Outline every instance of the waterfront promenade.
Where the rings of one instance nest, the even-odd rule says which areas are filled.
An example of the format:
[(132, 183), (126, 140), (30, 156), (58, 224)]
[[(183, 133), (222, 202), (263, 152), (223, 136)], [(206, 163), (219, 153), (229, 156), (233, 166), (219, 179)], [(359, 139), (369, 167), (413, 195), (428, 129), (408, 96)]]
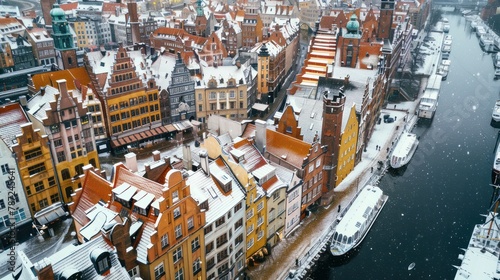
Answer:
[[(300, 279), (302, 275), (306, 275), (315, 264), (315, 258), (321, 250), (329, 249), (326, 245), (331, 234), (331, 227), (339, 214), (339, 206), (342, 211), (343, 206), (347, 206), (359, 189), (367, 184), (377, 184), (380, 177), (384, 175), (386, 168), (385, 164), (379, 171), (379, 161), (386, 163), (388, 156), (405, 127), (410, 131), (416, 121), (415, 109), (418, 105), (418, 100), (394, 104), (388, 104), (387, 109), (382, 109), (381, 116), (387, 114), (397, 118), (394, 123), (381, 123), (376, 125), (372, 136), (363, 155), (362, 160), (342, 183), (336, 188), (334, 201), (327, 207), (321, 207), (304, 220), (297, 229), (278, 243), (273, 249), (265, 262), (257, 264), (253, 267), (249, 267), (247, 273), (250, 279), (287, 279), (290, 270), (296, 270), (296, 279)], [(377, 145), (383, 147), (379, 150), (375, 149)]]

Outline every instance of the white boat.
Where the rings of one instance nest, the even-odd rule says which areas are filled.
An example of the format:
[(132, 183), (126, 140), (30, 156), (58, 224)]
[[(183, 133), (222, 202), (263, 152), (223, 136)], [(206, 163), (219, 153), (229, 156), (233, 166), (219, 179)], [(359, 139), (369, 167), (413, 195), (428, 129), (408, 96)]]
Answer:
[(500, 185), (500, 142), (499, 144), (497, 140), (497, 146), (496, 148), (493, 162), (491, 180), (493, 185)]
[(498, 52), (498, 49), (495, 43), (495, 36), (492, 34), (487, 33), (482, 35), (481, 35), (479, 43), (483, 51), (488, 52)]
[(436, 110), (437, 110), (439, 93), (442, 79), (442, 76), (434, 74), (429, 77), (428, 83), (425, 89), (423, 96), (421, 97), (418, 109), (418, 117), (423, 118), (432, 119)]
[(367, 234), (384, 206), (388, 198), (379, 187), (376, 186), (366, 185), (362, 190), (357, 193), (355, 197), (337, 220), (337, 223), (334, 228), (334, 233), (331, 241), (330, 250), (333, 256), (340, 256), (345, 254), (360, 244)]
[(447, 77), (449, 70), (449, 66), (445, 65), (443, 65), (443, 64), (439, 66), (436, 72), (436, 74), (440, 75), (441, 77), (442, 75), (442, 80), (446, 80), (447, 78)]
[(500, 68), (500, 53), (496, 53), (493, 58), (494, 67), (496, 68)]
[(390, 166), (393, 168), (399, 168), (407, 164), (410, 160), (414, 154), (418, 146), (419, 142), (416, 135), (412, 133), (403, 133), (397, 143), (390, 157)]
[(471, 29), (472, 31), (476, 31), (478, 24), (479, 23), (475, 20), (472, 20), (471, 23)]
[(459, 266), (454, 266), (457, 270), (454, 280), (459, 280), (472, 279), (476, 280), (489, 279), (500, 279), (500, 261), (499, 257), (500, 253), (500, 231), (499, 227), (500, 223), (500, 219), (497, 210), (499, 202), (497, 199), (492, 210), (490, 209), (484, 223), (475, 225), (467, 248), (465, 249), (463, 254), (459, 254), (458, 258), (462, 261)]
[(495, 104), (492, 115), (492, 119), (497, 122), (500, 122), (500, 100), (497, 100), (495, 103)]
[(443, 25), (443, 32), (448, 33), (450, 29), (450, 24), (446, 23), (444, 24)]
[(486, 29), (483, 27), (485, 26), (479, 25), (476, 28), (476, 36), (479, 38), (483, 35), (487, 33)]

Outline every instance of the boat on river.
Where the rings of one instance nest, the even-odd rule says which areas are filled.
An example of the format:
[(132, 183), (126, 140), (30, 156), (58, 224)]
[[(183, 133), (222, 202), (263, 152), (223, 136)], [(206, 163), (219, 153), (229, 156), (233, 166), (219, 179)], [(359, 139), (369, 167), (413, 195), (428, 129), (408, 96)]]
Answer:
[(439, 93), (441, 85), (442, 77), (441, 75), (434, 74), (429, 77), (427, 86), (421, 99), (419, 104), (418, 111), (418, 117), (421, 118), (432, 119), (437, 109), (438, 103)]
[(500, 122), (500, 100), (497, 100), (493, 109), (492, 118), (492, 120), (496, 122)]
[[(497, 144), (494, 157), (492, 169), (492, 184), (495, 185), (500, 185), (500, 143), (498, 143), (498, 138), (497, 140)], [(500, 131), (499, 134), (500, 136)]]
[(459, 254), (460, 266), (453, 266), (458, 269), (454, 280), (471, 279), (477, 280), (484, 279), (500, 279), (500, 261), (499, 257), (500, 253), (500, 218), (497, 212), (500, 198), (498, 198), (491, 209), (489, 210), (484, 223), (475, 225), (468, 246), (464, 251), (464, 254)]
[(416, 134), (410, 133), (403, 133), (397, 143), (390, 157), (390, 166), (393, 168), (399, 168), (405, 165), (410, 161), (416, 150), (418, 146), (419, 142), (417, 138)]
[(337, 222), (334, 228), (334, 233), (331, 241), (330, 250), (332, 255), (337, 256), (342, 256), (359, 245), (363, 240), (371, 228), (376, 219), (387, 201), (388, 196), (383, 194), (383, 192), (378, 186), (366, 185), (362, 190), (357, 193), (355, 197), (341, 215), (337, 218)]

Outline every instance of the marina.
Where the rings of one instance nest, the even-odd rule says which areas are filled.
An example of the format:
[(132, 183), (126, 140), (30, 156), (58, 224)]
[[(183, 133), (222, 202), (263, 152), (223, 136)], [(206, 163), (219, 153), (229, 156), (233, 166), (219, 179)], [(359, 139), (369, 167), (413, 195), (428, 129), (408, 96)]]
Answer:
[[(318, 261), (315, 271), (309, 276), (313, 279), (362, 279), (369, 275), (381, 276), (380, 267), (387, 268), (380, 278), (387, 279), (453, 279), (457, 273), (457, 269), (452, 265), (460, 265), (457, 255), (464, 252), (458, 248), (467, 248), (474, 225), (485, 223), (485, 218), (479, 216), (491, 202), (490, 177), (498, 129), (490, 125), (493, 104), (499, 99), (498, 88), (500, 82), (493, 79), (492, 62), (490, 54), (485, 56), (478, 43), (470, 44), (470, 40), (477, 40), (469, 24), (461, 14), (447, 16), (450, 21), (450, 33), (453, 37), (452, 63), (447, 81), (441, 85), (439, 100), (439, 110), (436, 111), (432, 123), (421, 117), (412, 132), (419, 136), (419, 146), (412, 159), (403, 172), (388, 172), (380, 181), (379, 185), (390, 198), (389, 202), (368, 235), (352, 256), (339, 260), (326, 251)], [(496, 261), (491, 267), (497, 268)], [(459, 208), (461, 215), (456, 215)]]

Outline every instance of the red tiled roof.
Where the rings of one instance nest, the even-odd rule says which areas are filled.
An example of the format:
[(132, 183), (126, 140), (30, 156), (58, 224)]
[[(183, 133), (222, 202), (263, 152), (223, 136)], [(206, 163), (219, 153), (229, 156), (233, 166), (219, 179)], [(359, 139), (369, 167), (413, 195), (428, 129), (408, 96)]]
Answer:
[(49, 85), (55, 88), (58, 88), (56, 81), (64, 78), (67, 82), (67, 86), (68, 90), (72, 90), (76, 89), (74, 81), (79, 81), (79, 83), (85, 85), (90, 83), (90, 78), (85, 68), (86, 67), (78, 67), (78, 68), (56, 71), (47, 72), (36, 74), (32, 76), (33, 85), (37, 93), (40, 89), (42, 87)]
[(21, 134), (21, 130), (20, 125), (24, 124), (29, 122), (24, 112), (19, 103), (15, 103), (7, 105), (0, 107), (0, 137), (8, 146), (12, 146), (14, 143), (12, 142), (16, 137), (17, 134)]
[(86, 215), (86, 211), (102, 200), (106, 202), (110, 201), (111, 189), (111, 183), (106, 180), (91, 170), (88, 170), (85, 175), (81, 194), (75, 202), (76, 206), (72, 214), (73, 219), (81, 225), (86, 225), (90, 221)]
[(60, 4), (60, 8), (64, 10), (65, 11), (70, 11), (74, 10), (78, 8), (78, 4), (80, 3), (77, 2), (73, 2), (75, 3), (68, 3)]
[(114, 177), (113, 188), (117, 187), (124, 183), (128, 183), (132, 186), (136, 187), (140, 190), (143, 190), (154, 195), (156, 199), (163, 196), (162, 189), (165, 187), (161, 184), (146, 178), (140, 176), (132, 172), (123, 164), (116, 164), (114, 167)]
[(285, 161), (298, 168), (302, 169), (303, 160), (310, 152), (311, 144), (287, 135), (272, 130), (266, 129), (266, 151), (275, 156), (280, 158), (284, 158), (281, 156), (287, 156)]

